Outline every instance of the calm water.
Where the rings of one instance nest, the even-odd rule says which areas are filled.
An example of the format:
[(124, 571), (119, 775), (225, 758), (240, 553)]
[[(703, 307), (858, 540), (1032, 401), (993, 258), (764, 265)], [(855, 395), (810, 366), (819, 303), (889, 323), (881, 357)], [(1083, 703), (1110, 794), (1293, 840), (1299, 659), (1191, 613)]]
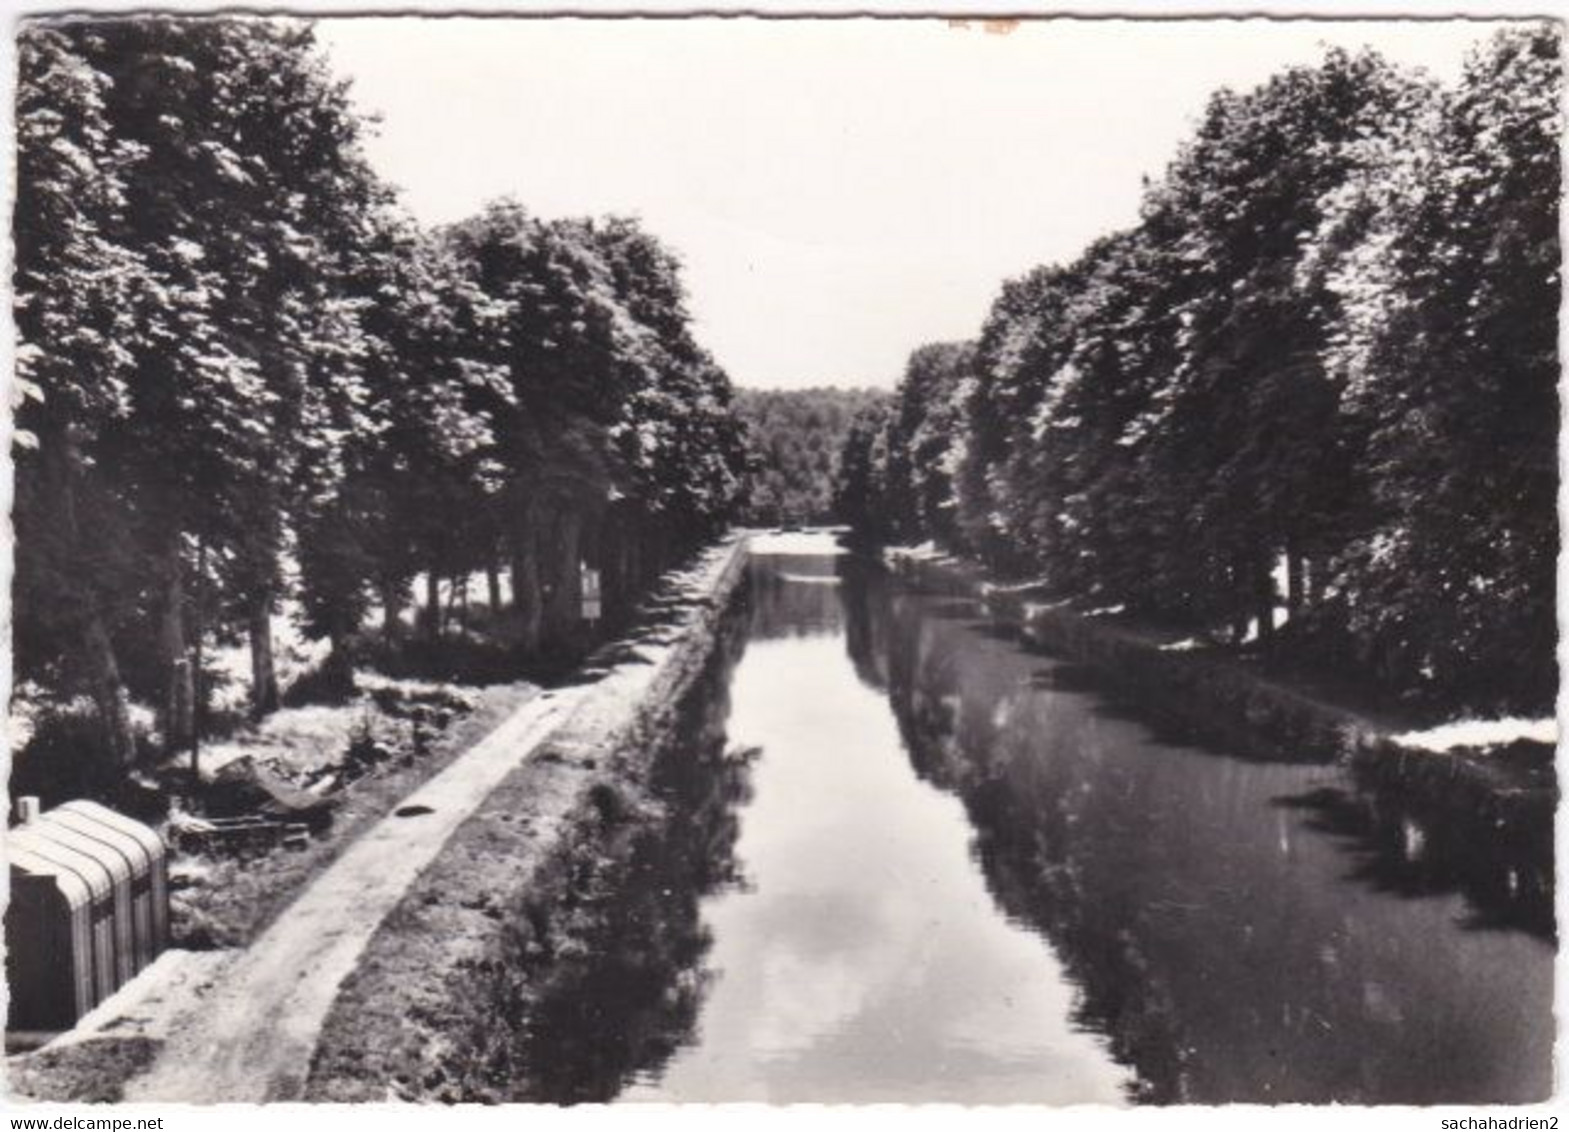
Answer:
[(761, 555), (708, 683), (689, 707), (689, 738), (665, 758), (658, 787), (671, 819), (647, 837), (593, 959), (550, 993), (527, 1040), (540, 1099), (658, 1101), (922, 1101), (1074, 1103), (1269, 1101), (1424, 1102), (1539, 1100), (1551, 1087), (1553, 945), (1544, 863), (1444, 843), (1442, 815), (1414, 814), (1331, 766), (1251, 760), (1161, 739), (1074, 669), (1022, 648), (965, 603), (893, 592), (885, 580), (830, 555)]

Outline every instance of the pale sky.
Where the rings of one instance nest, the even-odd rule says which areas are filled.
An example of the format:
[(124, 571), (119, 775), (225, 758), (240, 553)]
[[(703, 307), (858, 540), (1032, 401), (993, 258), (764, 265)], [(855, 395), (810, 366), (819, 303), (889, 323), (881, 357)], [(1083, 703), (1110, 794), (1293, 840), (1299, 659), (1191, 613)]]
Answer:
[(1071, 259), (1097, 236), (1136, 222), (1142, 175), (1159, 176), (1218, 86), (1251, 87), (1287, 64), (1317, 60), (1324, 44), (1371, 45), (1392, 59), (1453, 79), (1467, 47), (1492, 29), (1477, 22), (1041, 20), (1004, 35), (936, 20), (556, 19), (370, 18), (321, 20), (320, 36), (360, 107), (382, 118), (369, 156), (419, 219), (435, 224), (468, 216), (496, 197), (512, 194), (538, 216), (633, 214), (682, 257), (698, 336), (741, 386), (892, 385), (916, 345), (974, 335), (1002, 281), (1038, 264)]

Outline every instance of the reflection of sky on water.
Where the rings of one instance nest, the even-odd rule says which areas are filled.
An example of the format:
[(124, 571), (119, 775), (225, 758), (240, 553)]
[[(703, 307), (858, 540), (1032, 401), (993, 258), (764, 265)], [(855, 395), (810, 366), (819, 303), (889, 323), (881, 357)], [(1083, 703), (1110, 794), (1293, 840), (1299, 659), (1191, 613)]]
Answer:
[[(750, 640), (755, 641), (785, 637), (842, 636), (845, 622), (840, 575), (836, 572), (840, 557), (778, 552), (755, 559), (750, 569), (747, 601), (751, 609)], [(788, 666), (779, 666), (778, 676), (789, 677)]]
[(749, 882), (747, 892), (725, 894), (706, 903), (703, 913), (716, 941), (708, 962), (719, 973), (701, 1017), (699, 1043), (678, 1053), (656, 1084), (630, 1090), (627, 1100), (916, 1100), (1074, 1102), (1120, 1100), (1125, 1073), (1112, 1063), (1102, 1043), (1071, 1023), (1075, 994), (1044, 941), (1001, 918), (968, 851), (969, 831), (960, 802), (912, 777), (885, 699), (855, 681), (841, 640), (825, 636), (752, 642), (734, 677), (730, 741), (764, 749), (754, 771), (755, 803), (743, 811), (738, 853)]

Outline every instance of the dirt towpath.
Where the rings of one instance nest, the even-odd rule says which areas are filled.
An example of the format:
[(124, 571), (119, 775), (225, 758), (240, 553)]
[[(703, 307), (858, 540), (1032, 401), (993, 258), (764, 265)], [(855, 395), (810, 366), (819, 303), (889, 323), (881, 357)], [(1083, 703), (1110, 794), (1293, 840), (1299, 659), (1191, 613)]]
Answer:
[(127, 1083), (124, 1100), (199, 1103), (258, 1102), (294, 1099), (300, 1095), (322, 1025), (342, 981), (350, 974), (379, 924), (457, 828), (508, 773), (523, 763), (567, 716), (584, 692), (569, 689), (531, 700), (490, 735), (407, 798), (396, 810), (360, 837), (272, 925), (222, 971), (198, 1010), (183, 1020), (147, 1071)]

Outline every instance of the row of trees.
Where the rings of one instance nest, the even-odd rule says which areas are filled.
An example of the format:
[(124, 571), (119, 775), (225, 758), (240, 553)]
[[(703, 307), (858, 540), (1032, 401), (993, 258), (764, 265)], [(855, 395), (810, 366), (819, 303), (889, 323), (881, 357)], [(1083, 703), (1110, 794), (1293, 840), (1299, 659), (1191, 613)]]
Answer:
[(759, 463), (742, 521), (756, 525), (777, 525), (783, 523), (827, 523), (833, 521), (833, 492), (838, 458), (851, 424), (859, 414), (887, 398), (880, 390), (812, 387), (798, 390), (740, 390), (736, 402), (737, 413), (747, 425)]
[(114, 766), (134, 759), (129, 699), (156, 703), (164, 747), (181, 748), (193, 735), (202, 643), (227, 634), (249, 634), (256, 713), (277, 705), (270, 623), (286, 593), (302, 601), (312, 634), (329, 638), (340, 670), (373, 602), (396, 634), (416, 577), (429, 579), (426, 630), (439, 628), (438, 582), (488, 572), (492, 608), (501, 607), (500, 575), (512, 574), (506, 632), (521, 656), (570, 645), (579, 628), (580, 564), (600, 568), (612, 617), (676, 554), (727, 520), (749, 464), (727, 377), (693, 339), (676, 258), (631, 220), (544, 221), (505, 201), (445, 231), (421, 230), (367, 165), (360, 143), (364, 128), (304, 22), (282, 20), (143, 18), (29, 23), (19, 37), (15, 275), (19, 404), (15, 413), (15, 672), (59, 693), (90, 692)]
[(1319, 66), (1291, 68), (1250, 93), (1219, 92), (1162, 179), (1147, 189), (1139, 225), (1099, 240), (1071, 265), (1043, 267), (1005, 285), (976, 341), (917, 350), (890, 412), (858, 423), (842, 459), (841, 508), (865, 535), (879, 540), (934, 540), (1016, 574), (1147, 617), (1274, 646), (1278, 638), (1379, 679), (1385, 687), (1451, 704), (1547, 709), (1555, 695), (1555, 590), (1558, 403), (1560, 40), (1554, 24), (1511, 27), (1475, 49), (1452, 89), (1366, 53), (1329, 52)]

